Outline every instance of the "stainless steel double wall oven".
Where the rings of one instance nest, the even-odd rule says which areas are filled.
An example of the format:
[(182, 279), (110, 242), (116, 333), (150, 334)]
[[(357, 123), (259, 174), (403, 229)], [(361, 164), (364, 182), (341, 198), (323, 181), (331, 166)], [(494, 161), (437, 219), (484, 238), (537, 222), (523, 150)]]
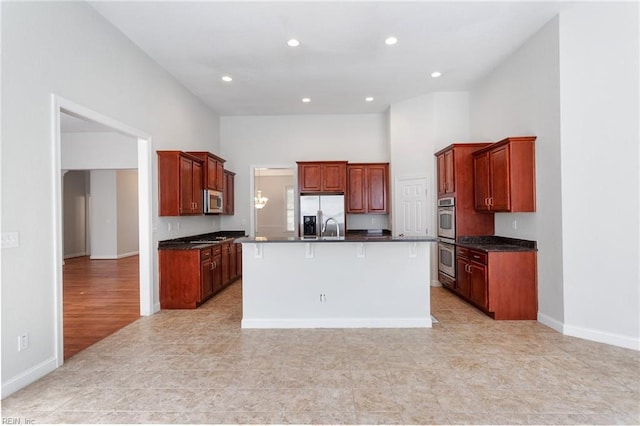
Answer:
[(437, 218), (438, 216), (438, 268), (439, 272), (454, 280), (456, 275), (455, 242), (456, 231), (455, 230), (455, 199), (452, 197), (438, 199)]

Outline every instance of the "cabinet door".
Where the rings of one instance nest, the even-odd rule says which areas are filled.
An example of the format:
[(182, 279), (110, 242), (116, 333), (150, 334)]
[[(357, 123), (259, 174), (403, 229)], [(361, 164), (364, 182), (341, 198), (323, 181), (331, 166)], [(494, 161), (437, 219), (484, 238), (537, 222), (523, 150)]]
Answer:
[(346, 164), (340, 163), (342, 164), (322, 164), (321, 171), (322, 187), (322, 191), (333, 192), (344, 192), (346, 184)]
[(321, 168), (320, 164), (299, 164), (299, 192), (319, 192), (322, 190), (321, 173)]
[(437, 187), (438, 195), (442, 195), (442, 194), (446, 193), (445, 174), (446, 170), (445, 169), (445, 162), (444, 153), (437, 156)]
[(201, 288), (200, 301), (201, 301), (209, 297), (213, 294), (213, 265), (210, 258), (201, 262)]
[(475, 210), (480, 211), (489, 211), (490, 209), (489, 203), (490, 191), (489, 156), (489, 152), (473, 157), (474, 171), (474, 202)]
[(204, 198), (203, 189), (203, 168), (202, 164), (197, 162), (193, 162), (192, 165), (192, 208), (191, 213), (197, 214), (201, 214), (204, 212), (203, 205), (203, 196)]
[(180, 214), (190, 214), (193, 210), (193, 189), (194, 185), (193, 180), (193, 161), (184, 157), (180, 157)]
[(223, 287), (222, 272), (222, 261), (221, 255), (217, 255), (212, 258), (213, 272), (213, 291), (216, 292), (220, 291)]
[(490, 189), (490, 208), (495, 211), (509, 211), (511, 206), (510, 199), (510, 183), (509, 146), (505, 145), (495, 150), (490, 152), (490, 164), (489, 162), (491, 188)]
[(206, 189), (217, 190), (217, 184), (216, 180), (217, 176), (217, 163), (218, 163), (215, 159), (211, 157), (207, 157), (206, 172)]
[(216, 161), (216, 185), (215, 189), (219, 191), (224, 191), (224, 165), (221, 161)]
[(443, 154), (444, 156), (444, 193), (450, 193), (455, 192), (454, 162), (454, 150), (449, 150)]
[(388, 165), (384, 164), (378, 165), (368, 165), (366, 170), (367, 204), (367, 209), (368, 213), (373, 213), (384, 214), (388, 212), (387, 202), (388, 180)]
[(234, 178), (234, 174), (225, 170), (224, 173), (224, 195), (223, 200), (224, 206), (223, 210), (225, 214), (233, 215), (235, 206), (234, 193), (235, 189)]
[(230, 278), (230, 261), (229, 256), (230, 252), (229, 243), (222, 245), (221, 263), (222, 267), (222, 285), (225, 286), (229, 282)]
[(347, 204), (347, 213), (366, 213), (366, 205), (365, 174), (365, 167), (360, 165), (356, 166), (347, 166), (348, 193)]
[(485, 309), (489, 308), (488, 307), (487, 283), (486, 266), (471, 262), (469, 265), (470, 274), (468, 274), (470, 278), (470, 291), (469, 298), (475, 303)]
[(467, 267), (469, 264), (468, 260), (458, 257), (456, 261), (456, 281), (457, 291), (463, 296), (468, 298), (470, 294), (470, 275), (468, 271), (467, 272)]

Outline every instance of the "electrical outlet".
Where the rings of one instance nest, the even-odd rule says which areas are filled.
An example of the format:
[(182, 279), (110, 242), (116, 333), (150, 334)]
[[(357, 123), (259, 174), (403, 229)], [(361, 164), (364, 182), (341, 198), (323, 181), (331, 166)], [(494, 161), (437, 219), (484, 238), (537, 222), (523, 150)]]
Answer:
[(29, 333), (25, 333), (18, 336), (18, 351), (22, 351), (28, 349), (29, 347)]
[(4, 248), (14, 248), (19, 246), (19, 233), (17, 232), (2, 232), (1, 235), (1, 247)]
[(320, 302), (326, 302), (326, 295), (324, 294), (320, 294)]

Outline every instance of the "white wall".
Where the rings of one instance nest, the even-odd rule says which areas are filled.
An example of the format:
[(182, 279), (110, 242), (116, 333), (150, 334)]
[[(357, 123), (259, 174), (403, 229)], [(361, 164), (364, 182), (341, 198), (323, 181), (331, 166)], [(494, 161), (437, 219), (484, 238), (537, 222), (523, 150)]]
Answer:
[(250, 215), (254, 196), (251, 192), (250, 181), (252, 174), (249, 166), (280, 165), (297, 168), (296, 161), (332, 160), (341, 160), (355, 162), (389, 162), (386, 132), (386, 119), (384, 114), (364, 114), (362, 115), (311, 115), (289, 116), (237, 116), (221, 118), (221, 157), (226, 158), (225, 168), (236, 172), (235, 181), (235, 215), (221, 217), (221, 229), (230, 230), (236, 229), (250, 231)]
[[(532, 214), (496, 214), (496, 234), (538, 240), (539, 320), (567, 334), (631, 348), (640, 348), (639, 204), (640, 180), (638, 115), (638, 4), (629, 3), (580, 3), (568, 8), (543, 28), (473, 88), (471, 98), (471, 133), (473, 137), (494, 140), (513, 135), (536, 135), (537, 211)], [(623, 201), (617, 205), (606, 202), (611, 199)], [(513, 219), (517, 220), (517, 230), (512, 227)]]
[[(2, 54), (2, 156), (1, 160), (2, 230), (19, 232), (20, 247), (2, 250), (2, 304), (1, 308), (2, 346), (2, 396), (6, 395), (52, 370), (56, 366), (54, 277), (58, 268), (54, 258), (55, 241), (53, 177), (60, 170), (53, 170), (52, 133), (52, 93), (152, 135), (152, 149), (170, 149), (219, 151), (219, 118), (173, 78), (84, 2), (2, 2), (1, 24)], [(154, 240), (219, 229), (219, 220), (211, 217), (196, 218), (154, 218)], [(16, 336), (25, 331), (30, 333), (30, 349), (17, 352)], [(153, 185), (153, 212), (157, 212), (157, 184)], [(178, 231), (167, 231), (168, 223), (182, 225)], [(157, 167), (154, 159), (152, 182), (157, 182)], [(34, 259), (38, 259), (38, 268), (33, 267)], [(157, 275), (152, 279), (157, 289)], [(153, 269), (157, 271), (157, 257)], [(26, 170), (30, 179), (24, 179)], [(153, 298), (158, 300), (157, 290)]]
[(89, 190), (88, 185), (88, 173), (85, 171), (68, 171), (63, 178), (64, 186), (63, 190), (64, 240), (64, 257), (73, 257), (86, 255), (88, 251), (86, 226), (87, 224), (87, 202)]
[(117, 258), (138, 254), (139, 249), (139, 240), (138, 236), (139, 232), (138, 217), (138, 174), (137, 170), (117, 170), (116, 173), (117, 231)]
[[(537, 204), (535, 213), (507, 214), (496, 214), (495, 225), (495, 234), (517, 238), (536, 240), (538, 245), (538, 288), (539, 318), (547, 323), (560, 324), (563, 320), (563, 267), (561, 215), (562, 211), (560, 161), (560, 112), (558, 34), (558, 19), (554, 19), (543, 28), (473, 88), (471, 96), (471, 136), (480, 140), (497, 141), (506, 137), (532, 135), (536, 136), (536, 188)], [(517, 229), (512, 228), (512, 219), (517, 219)]]
[(117, 258), (117, 239), (118, 235), (117, 214), (117, 195), (116, 174), (116, 170), (92, 170), (90, 173), (90, 207), (91, 259), (113, 259)]
[[(405, 101), (392, 104), (389, 111), (390, 178), (392, 190), (397, 179), (404, 177), (413, 177), (426, 176), (428, 180), (427, 215), (429, 235), (435, 236), (436, 222), (435, 208), (436, 202), (436, 161), (434, 155), (439, 149), (456, 142), (469, 142), (469, 94), (465, 92), (441, 92), (416, 97)], [(431, 250), (431, 282), (437, 286), (437, 250)], [(390, 222), (396, 214), (396, 206), (392, 204)]]
[(639, 154), (640, 135), (639, 130), (639, 6), (637, 2), (620, 3), (589, 3), (567, 10), (560, 15), (560, 69), (562, 188), (562, 228), (564, 268), (565, 328), (567, 334), (640, 349), (640, 339), (639, 212), (640, 169)]
[(68, 170), (79, 169), (89, 170), (94, 169), (134, 169), (138, 167), (137, 142), (134, 138), (113, 132), (79, 132), (75, 133), (61, 133), (61, 167)]

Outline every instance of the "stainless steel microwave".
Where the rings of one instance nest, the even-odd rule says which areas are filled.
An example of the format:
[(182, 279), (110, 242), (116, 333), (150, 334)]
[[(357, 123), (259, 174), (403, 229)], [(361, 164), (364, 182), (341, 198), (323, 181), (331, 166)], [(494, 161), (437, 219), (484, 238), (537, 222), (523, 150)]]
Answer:
[(223, 213), (223, 193), (219, 191), (206, 189), (204, 192), (204, 212), (207, 214), (219, 213)]

